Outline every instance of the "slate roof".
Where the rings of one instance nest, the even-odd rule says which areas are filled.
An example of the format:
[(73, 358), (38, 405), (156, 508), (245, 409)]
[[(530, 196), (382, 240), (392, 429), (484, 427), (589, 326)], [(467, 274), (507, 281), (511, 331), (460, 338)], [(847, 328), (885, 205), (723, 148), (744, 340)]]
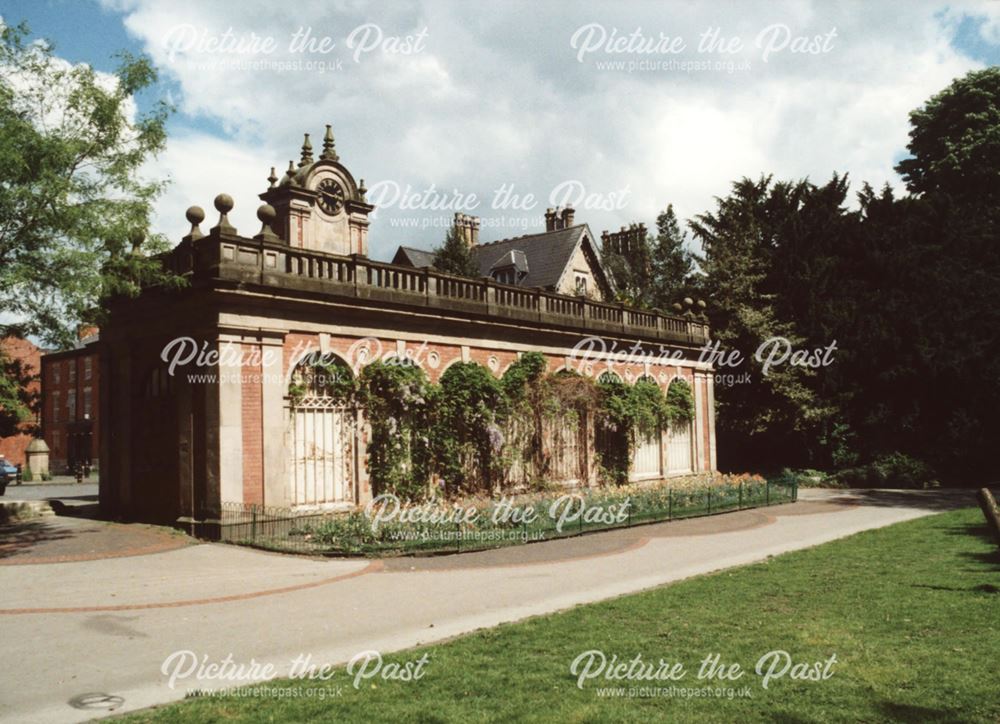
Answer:
[(506, 252), (493, 263), (490, 268), (490, 272), (497, 270), (513, 267), (519, 274), (527, 274), (529, 270), (528, 262), (526, 254), (521, 249), (517, 249)]
[[(519, 274), (518, 286), (555, 289), (571, 263), (574, 252), (585, 236), (589, 239), (595, 262), (594, 269), (597, 283), (608, 299), (613, 295), (613, 287), (601, 264), (600, 253), (586, 224), (581, 224), (563, 229), (538, 233), (480, 244), (471, 249), (479, 268), (480, 276), (491, 277), (491, 272), (512, 264), (520, 271), (528, 274)], [(433, 252), (400, 245), (391, 263), (418, 268), (433, 267)]]
[(520, 286), (531, 287), (554, 288), (560, 280), (587, 225), (578, 225), (569, 228), (480, 244), (473, 249), (482, 276), (489, 276), (491, 268), (506, 255), (514, 251), (522, 252), (527, 262), (528, 274), (519, 282)]
[(417, 268), (433, 267), (434, 259), (434, 253), (426, 250), (403, 246), (400, 246), (397, 251), (392, 261), (393, 264), (409, 266)]

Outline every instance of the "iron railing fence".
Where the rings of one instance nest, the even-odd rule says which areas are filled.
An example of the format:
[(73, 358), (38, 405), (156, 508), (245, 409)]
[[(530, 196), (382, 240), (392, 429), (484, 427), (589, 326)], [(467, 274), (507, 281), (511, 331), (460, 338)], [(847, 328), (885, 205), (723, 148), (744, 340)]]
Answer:
[[(432, 554), (481, 550), (583, 534), (788, 503), (797, 501), (797, 484), (763, 481), (691, 489), (653, 488), (616, 495), (614, 491), (586, 491), (557, 511), (551, 508), (557, 497), (514, 504), (522, 515), (502, 517), (493, 503), (482, 508), (473, 524), (446, 519), (407, 522), (389, 521), (373, 527), (371, 518), (360, 510), (307, 512), (239, 503), (223, 503), (221, 513), (220, 540), (271, 550), (327, 556), (381, 556)], [(588, 513), (572, 514), (581, 509), (580, 499)], [(523, 513), (531, 508), (535, 515)]]

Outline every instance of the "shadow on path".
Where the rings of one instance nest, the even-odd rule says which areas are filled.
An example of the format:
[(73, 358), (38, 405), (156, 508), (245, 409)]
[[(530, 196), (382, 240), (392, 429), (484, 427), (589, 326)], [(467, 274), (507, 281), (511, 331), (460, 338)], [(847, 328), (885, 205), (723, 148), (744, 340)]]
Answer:
[(868, 506), (923, 509), (942, 512), (977, 505), (974, 489), (947, 489), (913, 490), (902, 489), (894, 490), (887, 489), (867, 490), (843, 489), (836, 499), (849, 500), (859, 505)]

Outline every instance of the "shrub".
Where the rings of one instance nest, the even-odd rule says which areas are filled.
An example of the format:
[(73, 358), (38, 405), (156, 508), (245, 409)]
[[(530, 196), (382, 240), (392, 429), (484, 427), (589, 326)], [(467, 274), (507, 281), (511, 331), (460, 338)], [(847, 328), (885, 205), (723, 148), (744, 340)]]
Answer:
[(838, 482), (835, 477), (821, 471), (812, 469), (794, 469), (784, 468), (779, 475), (771, 478), (772, 482), (779, 484), (789, 485), (793, 484), (800, 488), (809, 487), (842, 487), (842, 483)]
[(939, 486), (933, 470), (924, 462), (900, 452), (894, 452), (880, 456), (869, 464), (845, 469), (833, 476), (837, 482), (847, 487), (908, 488), (920, 489)]

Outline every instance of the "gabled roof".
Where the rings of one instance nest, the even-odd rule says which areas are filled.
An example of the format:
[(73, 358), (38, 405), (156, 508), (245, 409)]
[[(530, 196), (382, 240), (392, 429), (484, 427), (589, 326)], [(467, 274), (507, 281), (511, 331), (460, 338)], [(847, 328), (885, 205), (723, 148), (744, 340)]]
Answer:
[(572, 272), (570, 266), (577, 249), (582, 245), (586, 247), (598, 283), (610, 298), (613, 293), (612, 285), (601, 264), (599, 250), (594, 246), (593, 237), (586, 224), (482, 244), (473, 249), (482, 276), (490, 276), (491, 269), (503, 264), (505, 256), (509, 260), (512, 252), (523, 254), (528, 274), (518, 282), (520, 286), (557, 289), (563, 277)]
[(416, 268), (433, 267), (435, 253), (430, 251), (400, 245), (391, 263), (398, 265), (410, 266)]
[(512, 268), (520, 274), (527, 274), (529, 270), (527, 256), (521, 249), (515, 249), (505, 253), (496, 260), (490, 268), (490, 272), (501, 269)]
[(473, 251), (482, 276), (488, 276), (495, 263), (516, 250), (523, 253), (529, 273), (519, 282), (521, 286), (532, 287), (553, 288), (558, 284), (576, 249), (586, 229), (586, 225), (579, 225), (564, 229), (527, 235), (519, 237), (491, 242), (474, 247)]
[[(572, 273), (571, 263), (578, 248), (583, 246), (598, 284), (609, 300), (613, 295), (613, 285), (602, 265), (599, 252), (587, 225), (581, 224), (568, 228), (526, 235), (477, 245), (471, 250), (479, 269), (480, 276), (491, 277), (493, 272), (501, 268), (513, 266), (519, 271), (518, 286), (557, 289), (564, 276)], [(391, 263), (419, 268), (432, 267), (434, 258), (433, 252), (400, 245)]]

